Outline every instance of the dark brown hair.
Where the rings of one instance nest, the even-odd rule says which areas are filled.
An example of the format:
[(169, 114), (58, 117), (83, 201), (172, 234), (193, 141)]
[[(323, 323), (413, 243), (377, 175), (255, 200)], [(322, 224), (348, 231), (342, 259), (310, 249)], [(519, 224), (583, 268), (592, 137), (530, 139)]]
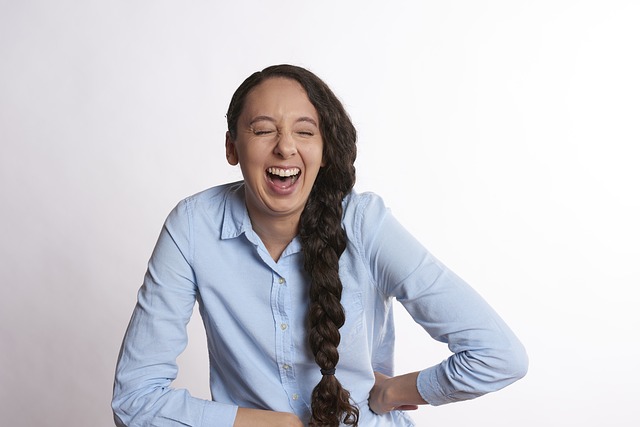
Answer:
[(231, 100), (227, 115), (228, 129), (232, 138), (236, 137), (237, 123), (248, 94), (253, 88), (269, 78), (288, 78), (296, 81), (303, 87), (319, 116), (320, 133), (323, 139), (323, 159), (325, 166), (320, 169), (312, 190), (301, 217), (299, 234), (303, 245), (304, 267), (311, 279), (310, 297), (308, 341), (317, 363), (321, 369), (322, 378), (313, 391), (311, 404), (312, 416), (309, 426), (336, 427), (342, 422), (348, 425), (358, 426), (359, 410), (351, 401), (349, 392), (344, 389), (334, 373), (339, 357), (337, 348), (340, 341), (340, 327), (345, 323), (345, 314), (341, 303), (342, 285), (338, 271), (339, 259), (346, 247), (346, 236), (341, 224), (343, 199), (355, 185), (356, 131), (342, 104), (326, 84), (314, 74), (303, 68), (290, 65), (274, 65), (251, 75), (238, 87)]

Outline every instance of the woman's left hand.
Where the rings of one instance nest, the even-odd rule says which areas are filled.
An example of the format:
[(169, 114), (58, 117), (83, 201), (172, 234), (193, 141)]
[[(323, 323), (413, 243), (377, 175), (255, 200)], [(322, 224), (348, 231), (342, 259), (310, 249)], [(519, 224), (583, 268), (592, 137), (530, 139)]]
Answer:
[(394, 410), (414, 410), (418, 409), (418, 404), (427, 404), (419, 394), (416, 386), (417, 372), (396, 377), (390, 377), (378, 372), (374, 372), (375, 378), (375, 382), (369, 396), (369, 406), (372, 411), (380, 415), (387, 413)]

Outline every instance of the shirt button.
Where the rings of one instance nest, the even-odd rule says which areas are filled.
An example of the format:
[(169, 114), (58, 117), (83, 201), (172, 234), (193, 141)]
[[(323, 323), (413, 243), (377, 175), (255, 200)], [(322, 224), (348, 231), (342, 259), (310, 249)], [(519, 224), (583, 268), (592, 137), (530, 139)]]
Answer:
[(278, 282), (279, 284), (283, 284), (285, 283), (285, 279), (283, 278), (279, 278)]
[(292, 399), (294, 400), (298, 400), (299, 398), (299, 394), (295, 393), (292, 395)]
[(284, 364), (283, 367), (284, 370), (288, 370), (292, 367), (290, 365), (286, 364)]
[(286, 323), (282, 323), (280, 326), (281, 330), (283, 330), (283, 331), (287, 329), (288, 325)]

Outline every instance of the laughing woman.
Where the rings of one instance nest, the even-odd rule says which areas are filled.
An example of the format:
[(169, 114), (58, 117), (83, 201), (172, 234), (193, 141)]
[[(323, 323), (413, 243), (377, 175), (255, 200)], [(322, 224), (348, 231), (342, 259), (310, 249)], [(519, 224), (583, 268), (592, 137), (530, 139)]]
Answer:
[[(379, 196), (354, 192), (356, 147), (356, 132), (340, 101), (317, 76), (297, 66), (272, 66), (247, 78), (233, 95), (227, 115), (226, 155), (230, 165), (240, 165), (244, 180), (207, 190), (181, 201), (166, 220), (150, 262), (118, 360), (112, 406), (119, 426), (340, 426), (414, 426), (407, 412), (425, 404), (438, 405), (473, 398), (502, 388), (525, 375), (528, 357), (518, 339), (488, 304), (463, 281), (438, 261), (391, 216)], [(394, 335), (392, 301), (395, 297), (432, 338), (447, 343), (452, 353), (446, 361), (417, 372), (396, 375), (393, 371)], [(194, 398), (185, 390), (170, 388), (177, 374), (176, 358), (187, 346), (186, 327), (197, 299), (206, 331), (209, 351), (211, 401)]]

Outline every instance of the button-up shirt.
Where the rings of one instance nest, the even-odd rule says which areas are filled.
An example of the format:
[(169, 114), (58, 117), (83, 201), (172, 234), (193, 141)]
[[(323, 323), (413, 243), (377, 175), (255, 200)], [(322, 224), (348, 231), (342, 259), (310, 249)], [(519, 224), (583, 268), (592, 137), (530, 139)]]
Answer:
[[(232, 426), (238, 406), (296, 413), (306, 424), (310, 417), (310, 395), (322, 376), (308, 345), (306, 319), (308, 309), (309, 277), (303, 267), (302, 244), (297, 236), (275, 262), (252, 227), (244, 199), (244, 184), (240, 182), (212, 188), (181, 201), (166, 219), (148, 267), (118, 361), (112, 404), (117, 423), (130, 426)], [(368, 395), (374, 383), (374, 370), (393, 376), (394, 332), (392, 302), (395, 297), (434, 339), (447, 343), (453, 355), (436, 366), (427, 367), (419, 373), (416, 387), (424, 399), (433, 405), (473, 398), (504, 387), (524, 375), (528, 363), (523, 347), (505, 323), (474, 290), (437, 260), (395, 220), (376, 194), (351, 192), (343, 202), (343, 225), (349, 242), (339, 261), (339, 273), (343, 285), (342, 302), (346, 316), (338, 349), (340, 357), (335, 374), (360, 408), (360, 426), (413, 426), (410, 416), (400, 410), (377, 416), (368, 407)], [(211, 401), (193, 397), (185, 390), (170, 387), (178, 372), (176, 360), (187, 344), (186, 328), (197, 300), (206, 331), (210, 364)]]

